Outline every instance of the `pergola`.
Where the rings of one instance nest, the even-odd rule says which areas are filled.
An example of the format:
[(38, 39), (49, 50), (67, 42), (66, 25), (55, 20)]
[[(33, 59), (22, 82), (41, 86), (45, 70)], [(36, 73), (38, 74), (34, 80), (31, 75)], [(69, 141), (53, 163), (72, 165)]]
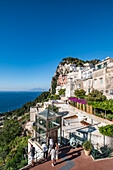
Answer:
[(62, 116), (49, 109), (45, 109), (45, 110), (41, 112), (36, 115), (36, 140), (40, 145), (42, 142), (46, 142), (47, 146), (49, 143), (49, 137), (51, 137), (53, 139), (54, 143), (56, 142), (60, 144), (61, 144), (61, 140), (62, 128)]

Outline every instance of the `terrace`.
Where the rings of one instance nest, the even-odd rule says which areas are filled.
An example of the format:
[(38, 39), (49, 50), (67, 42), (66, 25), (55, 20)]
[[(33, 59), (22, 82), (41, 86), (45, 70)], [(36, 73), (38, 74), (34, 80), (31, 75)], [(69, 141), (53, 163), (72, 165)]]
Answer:
[[(95, 116), (82, 111), (66, 104), (56, 104), (60, 109), (60, 111), (58, 115), (56, 113), (52, 112), (53, 118), (55, 118), (54, 115), (58, 116), (57, 118), (62, 115), (63, 122), (59, 123), (55, 121), (50, 129), (57, 126), (62, 126), (61, 129), (62, 129), (61, 133), (62, 137), (62, 146), (59, 142), (60, 146), (59, 159), (54, 169), (64, 170), (66, 167), (66, 170), (72, 169), (73, 170), (80, 169), (89, 168), (89, 163), (91, 163), (91, 170), (95, 167), (99, 168), (99, 170), (104, 170), (105, 167), (108, 163), (110, 169), (112, 160), (110, 159), (99, 160), (100, 163), (96, 163), (98, 162), (93, 160), (98, 159), (98, 157), (103, 158), (104, 156), (106, 157), (110, 156), (109, 153), (101, 153), (99, 149), (100, 149), (100, 146), (104, 146), (104, 142), (105, 142), (103, 137), (104, 136), (99, 133), (98, 126), (99, 126), (103, 125), (99, 121), (95, 119)], [(47, 110), (45, 111), (37, 114), (37, 128), (39, 124), (40, 129), (43, 125), (44, 126), (48, 127), (48, 133), (45, 131), (46, 136), (42, 133), (37, 133), (37, 137), (38, 141), (34, 141), (37, 139), (35, 137), (34, 140), (28, 142), (32, 143), (36, 147), (40, 150), (36, 153), (38, 153), (39, 162), (37, 158), (35, 159), (36, 163), (34, 168), (31, 167), (30, 162), (29, 163), (28, 169), (42, 169), (45, 170), (48, 166), (50, 170), (54, 168), (50, 166), (52, 165), (51, 164), (50, 157), (47, 162), (43, 160), (43, 156), (41, 148), (39, 149), (40, 145), (40, 142), (44, 140), (44, 141), (48, 142), (47, 138), (47, 134), (49, 138), (50, 135), (49, 126), (47, 126), (47, 121), (51, 121), (49, 120), (50, 118), (53, 123), (55, 119), (51, 119), (51, 116), (47, 115), (52, 113)], [(93, 154), (94, 159), (90, 156), (88, 157), (87, 158), (84, 154), (83, 148), (81, 147), (83, 143), (86, 139), (91, 139), (91, 143), (92, 142), (95, 149), (93, 151), (92, 156)], [(70, 142), (72, 138), (73, 136), (79, 145), (79, 147), (75, 146), (75, 148), (70, 147)], [(87, 121), (91, 126), (87, 127), (84, 126), (86, 125), (81, 124), (81, 120)], [(94, 152), (98, 149), (98, 153)], [(108, 142), (107, 138), (106, 137), (106, 142)], [(68, 127), (66, 124), (64, 123), (68, 123)], [(37, 142), (39, 146), (36, 146)], [(53, 137), (55, 141), (54, 134), (53, 136)], [(31, 146), (29, 145), (28, 149)], [(93, 117), (93, 121), (92, 123), (92, 119)], [(42, 121), (46, 121), (45, 123)], [(40, 136), (40, 140), (39, 142), (39, 138)], [(108, 169), (107, 167), (105, 170)], [(100, 165), (103, 164), (102, 166)]]
[(43, 159), (35, 163), (35, 167), (31, 167), (31, 165), (28, 165), (30, 166), (23, 169), (25, 170), (29, 170), (27, 169), (36, 170), (46, 170), (48, 168), (50, 170), (71, 170), (86, 170), (84, 169), (91, 170), (96, 170), (94, 169), (101, 170), (112, 170), (113, 162), (113, 158), (109, 159), (103, 159), (96, 161), (93, 160), (91, 156), (85, 156), (83, 149), (81, 147), (77, 148), (74, 149), (69, 146), (65, 146), (61, 148), (60, 147), (59, 155), (59, 159), (54, 167), (51, 166), (51, 161), (49, 158), (48, 161), (44, 161)]

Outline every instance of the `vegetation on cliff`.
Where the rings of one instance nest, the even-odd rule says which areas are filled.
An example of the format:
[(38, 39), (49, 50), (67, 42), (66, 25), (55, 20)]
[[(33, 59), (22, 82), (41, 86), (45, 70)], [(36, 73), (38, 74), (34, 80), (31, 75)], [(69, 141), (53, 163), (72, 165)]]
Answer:
[[(4, 116), (3, 126), (4, 127), (0, 128), (0, 161), (1, 165), (4, 164), (5, 164), (4, 168), (6, 169), (11, 168), (20, 169), (23, 165), (24, 167), (23, 162), (25, 163), (25, 160), (27, 163), (27, 159), (21, 160), (22, 157), (27, 151), (28, 140), (29, 136), (29, 131), (26, 135), (24, 128), (25, 128), (26, 121), (27, 123), (29, 120), (29, 116), (31, 116), (27, 113), (30, 111), (30, 107), (33, 106), (34, 106), (39, 102), (43, 102), (47, 99), (50, 94), (49, 92), (43, 92), (33, 101), (28, 102), (22, 106), (22, 108), (9, 112), (3, 114)], [(28, 136), (26, 136), (27, 134)], [(25, 114), (26, 113), (28, 114)]]
[(92, 60), (89, 60), (91, 61), (87, 60), (85, 61), (77, 58), (71, 57), (66, 57), (68, 58), (63, 58), (61, 64), (62, 65), (66, 64), (64, 63), (69, 63), (67, 64), (71, 63), (76, 64), (76, 66), (80, 67), (84, 65), (85, 63), (89, 63), (94, 65), (100, 62), (101, 61), (96, 59)]
[(54, 94), (56, 93), (57, 81), (60, 74), (58, 73), (60, 72), (56, 72), (56, 74), (53, 78), (52, 76), (51, 87), (51, 93)]

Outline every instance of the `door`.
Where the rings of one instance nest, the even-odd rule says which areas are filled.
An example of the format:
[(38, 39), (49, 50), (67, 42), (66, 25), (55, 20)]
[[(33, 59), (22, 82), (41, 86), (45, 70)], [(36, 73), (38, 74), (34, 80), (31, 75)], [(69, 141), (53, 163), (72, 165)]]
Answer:
[(50, 130), (50, 135), (49, 135), (53, 140), (54, 143), (57, 143), (58, 141), (58, 130), (52, 130), (51, 132)]

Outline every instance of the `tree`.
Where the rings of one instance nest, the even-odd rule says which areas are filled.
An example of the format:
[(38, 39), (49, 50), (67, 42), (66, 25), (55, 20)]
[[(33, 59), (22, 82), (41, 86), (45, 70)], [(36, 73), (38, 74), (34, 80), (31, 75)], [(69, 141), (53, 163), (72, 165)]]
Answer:
[(106, 115), (106, 111), (111, 110), (112, 110), (112, 104), (109, 100), (106, 100), (102, 101), (88, 101), (89, 106), (90, 105), (95, 109), (96, 108), (100, 109), (105, 110), (105, 119), (107, 116)]
[(113, 123), (112, 125), (108, 125), (100, 127), (99, 128), (100, 133), (106, 136), (110, 136), (113, 135)]
[(53, 105), (49, 105), (46, 109), (50, 108), (48, 109), (52, 110), (57, 113), (59, 112), (59, 108)]
[(65, 95), (65, 89), (60, 89), (59, 91), (59, 95)]
[(10, 119), (6, 121), (5, 120), (4, 125), (1, 131), (0, 138), (0, 156), (3, 160), (4, 163), (5, 161), (6, 155), (7, 155), (9, 151), (9, 147), (8, 146), (11, 141), (15, 139), (15, 137), (21, 134), (21, 130), (22, 130), (19, 124), (18, 120), (14, 119)]
[(35, 101), (35, 105), (37, 103), (44, 102), (45, 98), (46, 100), (47, 98), (50, 94), (49, 92), (45, 92), (41, 93), (38, 97), (36, 97)]
[(77, 98), (83, 98), (86, 92), (84, 92), (86, 91), (82, 89), (78, 90), (79, 89), (75, 90), (75, 92), (74, 93)]
[(104, 96), (102, 92), (97, 90), (93, 90), (90, 94), (89, 92), (87, 99), (86, 97), (87, 102), (90, 101), (102, 101), (106, 100), (106, 96), (105, 95)]

